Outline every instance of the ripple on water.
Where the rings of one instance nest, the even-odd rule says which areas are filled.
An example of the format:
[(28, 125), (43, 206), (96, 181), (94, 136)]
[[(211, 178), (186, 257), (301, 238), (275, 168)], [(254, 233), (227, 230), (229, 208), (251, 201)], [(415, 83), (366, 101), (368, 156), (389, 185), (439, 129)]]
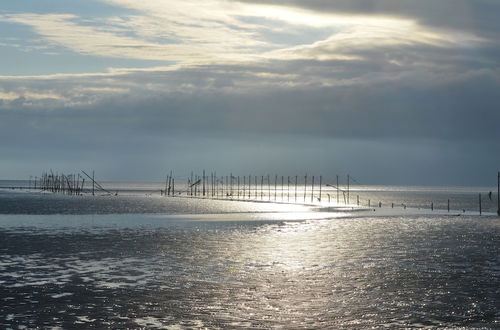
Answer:
[[(66, 327), (119, 327), (173, 328), (222, 327), (238, 328), (261, 327), (349, 327), (358, 328), (388, 326), (392, 327), (429, 326), (495, 327), (499, 325), (500, 295), (500, 229), (495, 218), (416, 216), (412, 217), (336, 218), (327, 220), (252, 222), (165, 222), (160, 224), (157, 216), (134, 217), (139, 224), (127, 219), (120, 225), (88, 228), (86, 224), (58, 231), (34, 227), (0, 227), (0, 283), (0, 315), (6, 315), (0, 322), (1, 327), (17, 327), (21, 325)], [(101, 217), (95, 216), (92, 221), (99, 223)], [(110, 218), (103, 215), (104, 223)]]

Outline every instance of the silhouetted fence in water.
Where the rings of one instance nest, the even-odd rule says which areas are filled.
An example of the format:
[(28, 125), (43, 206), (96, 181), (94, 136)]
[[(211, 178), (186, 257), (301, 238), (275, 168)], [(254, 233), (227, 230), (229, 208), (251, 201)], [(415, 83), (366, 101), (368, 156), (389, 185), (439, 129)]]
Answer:
[[(395, 198), (380, 198), (369, 190), (359, 190), (362, 184), (350, 175), (346, 175), (346, 181), (342, 184), (338, 175), (333, 178), (328, 178), (306, 174), (302, 176), (264, 175), (247, 175), (241, 176), (232, 174), (221, 176), (214, 171), (208, 175), (203, 170), (201, 175), (191, 172), (190, 176), (184, 177), (175, 177), (172, 172), (166, 177), (164, 189), (160, 190), (161, 195), (168, 196), (247, 201), (261, 201), (283, 203), (298, 203), (302, 204), (334, 206), (380, 208), (385, 207), (406, 209), (407, 207), (433, 210), (465, 211), (463, 198), (459, 201), (455, 198), (442, 198), (443, 194), (436, 199), (421, 200), (417, 201), (409, 199), (402, 199), (394, 193)], [(5, 188), (26, 188), (71, 195), (80, 195), (86, 193), (104, 192), (110, 195), (117, 195), (118, 192), (112, 193), (96, 181), (94, 177), (94, 171), (91, 176), (84, 171), (80, 174), (61, 174), (50, 171), (32, 180), (30, 176), (29, 187), (1, 187)], [(479, 192), (476, 201), (467, 201), (467, 211), (476, 211), (481, 215), (485, 210), (490, 213), (496, 211), (500, 216), (500, 171), (497, 177), (497, 204), (494, 208), (493, 192)]]
[[(32, 175), (30, 178), (28, 187), (9, 187), (13, 189), (18, 188), (20, 189), (25, 188), (56, 193), (60, 193), (70, 195), (81, 195), (86, 192), (95, 195), (96, 190), (112, 194), (109, 190), (106, 189), (94, 179), (94, 171), (91, 176), (84, 171), (81, 171), (83, 175), (79, 174), (65, 174), (53, 173), (52, 170), (50, 172), (46, 172), (32, 180)], [(90, 182), (91, 186), (87, 187), (85, 185), (85, 177), (87, 177)]]
[[(162, 195), (214, 199), (223, 199), (243, 201), (261, 201), (285, 203), (295, 203), (317, 205), (330, 205), (352, 207), (366, 207), (375, 209), (385, 207), (406, 209), (407, 207), (433, 210), (446, 210), (451, 213), (455, 204), (455, 212), (459, 210), (465, 212), (458, 203), (454, 203), (450, 198), (438, 200), (429, 200), (416, 205), (411, 200), (398, 202), (377, 200), (374, 204), (369, 196), (373, 195), (366, 191), (360, 195), (356, 188), (362, 186), (352, 175), (347, 175), (347, 180), (341, 185), (338, 174), (334, 179), (324, 180), (323, 176), (310, 176), (306, 173), (304, 176), (254, 175), (237, 176), (232, 174), (221, 176), (212, 171), (208, 176), (204, 170), (200, 175), (192, 172), (190, 176), (177, 178), (177, 190), (175, 186), (175, 181), (172, 171), (167, 177), (164, 190), (160, 190)], [(482, 195), (480, 192), (477, 207), (466, 211), (477, 211), (480, 215), (484, 212)], [(488, 194), (490, 212), (493, 201), (491, 190)], [(498, 178), (499, 193), (500, 195), (500, 172)], [(474, 201), (467, 204), (474, 204)]]
[(35, 180), (34, 184), (34, 188), (37, 189), (37, 188), (43, 191), (49, 191), (55, 193), (61, 193), (71, 195), (79, 195), (82, 193), (85, 182), (85, 179), (78, 174), (67, 174), (69, 175), (55, 173), (49, 172), (51, 173), (43, 173), (38, 181)]

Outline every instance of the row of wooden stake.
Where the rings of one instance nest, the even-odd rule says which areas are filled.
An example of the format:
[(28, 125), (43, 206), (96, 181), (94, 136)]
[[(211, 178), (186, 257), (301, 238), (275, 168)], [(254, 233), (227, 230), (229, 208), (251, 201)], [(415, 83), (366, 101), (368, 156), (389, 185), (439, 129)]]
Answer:
[[(304, 203), (310, 200), (311, 204), (316, 201), (321, 202), (323, 197), (323, 177), (319, 175), (319, 186), (315, 186), (315, 176), (311, 176), (311, 189), (307, 197), (308, 177), (307, 173), (304, 177), (304, 181), (300, 185), (302, 189), (302, 196), (299, 198), (299, 176), (286, 176), (286, 182), (283, 175), (279, 181), (279, 176), (275, 174), (273, 183), (270, 175), (262, 176), (233, 176), (232, 172), (229, 176), (217, 176), (216, 172), (211, 173), (208, 177), (204, 169), (202, 175), (195, 175), (192, 171), (190, 176), (187, 180), (186, 191), (175, 191), (175, 180), (171, 171), (166, 181), (165, 185), (165, 189), (160, 192), (166, 196), (179, 196), (183, 194), (192, 197), (201, 197), (217, 199), (223, 198), (253, 200), (264, 200), (266, 196), (268, 201), (272, 200), (276, 201), (289, 202), (291, 201), (298, 202), (301, 197)], [(350, 204), (350, 180), (357, 181), (347, 174), (347, 183), (345, 189), (341, 189), (339, 183), (339, 177), (337, 174), (336, 179), (336, 185), (328, 184), (325, 186), (334, 188), (336, 192), (336, 200), (337, 204), (341, 204), (341, 198), (344, 204)], [(498, 174), (498, 213), (500, 216), (500, 171)], [(479, 214), (482, 215), (482, 197), (479, 193)], [(356, 205), (360, 207), (360, 200), (359, 195), (356, 195)], [(331, 202), (332, 196), (327, 192), (328, 203)], [(447, 211), (450, 212), (450, 201), (448, 198), (447, 205)], [(429, 208), (434, 212), (434, 204), (432, 201)], [(367, 200), (368, 207), (372, 207), (371, 200)], [(382, 202), (378, 202), (378, 207), (382, 208)], [(403, 203), (401, 205), (405, 210), (407, 205)], [(278, 192), (278, 186), (281, 180), (281, 185)], [(390, 207), (394, 208), (395, 204), (393, 202)]]

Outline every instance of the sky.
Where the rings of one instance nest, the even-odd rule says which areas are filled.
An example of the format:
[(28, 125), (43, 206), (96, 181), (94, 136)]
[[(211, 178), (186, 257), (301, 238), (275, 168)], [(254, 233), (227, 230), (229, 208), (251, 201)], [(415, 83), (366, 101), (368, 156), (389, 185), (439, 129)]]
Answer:
[(238, 175), (322, 175), (328, 180), (349, 174), (362, 184), (495, 185), (500, 163), (500, 6), (498, 0), (195, 0), (25, 0), (0, 3), (0, 179), (28, 179), (50, 169), (68, 174), (93, 169), (100, 180), (162, 181), (171, 169), (179, 179), (202, 169)]

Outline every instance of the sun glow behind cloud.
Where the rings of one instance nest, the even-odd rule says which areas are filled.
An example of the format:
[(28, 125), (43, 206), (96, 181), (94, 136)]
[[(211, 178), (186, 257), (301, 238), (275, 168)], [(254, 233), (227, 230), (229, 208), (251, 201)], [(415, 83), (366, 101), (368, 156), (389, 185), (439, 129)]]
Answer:
[(64, 47), (76, 53), (93, 56), (163, 61), (174, 63), (194, 64), (223, 63), (230, 61), (254, 61), (272, 59), (309, 59), (322, 60), (326, 59), (353, 60), (359, 59), (360, 54), (354, 54), (353, 49), (367, 49), (384, 45), (399, 45), (426, 44), (434, 46), (453, 44), (482, 42), (481, 38), (465, 34), (450, 34), (443, 30), (429, 30), (411, 19), (382, 16), (346, 15), (318, 12), (290, 7), (259, 4), (249, 4), (216, 0), (208, 1), (168, 1), (146, 0), (141, 1), (123, 0), (103, 0), (108, 3), (131, 10), (130, 15), (93, 19), (87, 19), (68, 14), (0, 14), (0, 21), (29, 25), (49, 44)]

